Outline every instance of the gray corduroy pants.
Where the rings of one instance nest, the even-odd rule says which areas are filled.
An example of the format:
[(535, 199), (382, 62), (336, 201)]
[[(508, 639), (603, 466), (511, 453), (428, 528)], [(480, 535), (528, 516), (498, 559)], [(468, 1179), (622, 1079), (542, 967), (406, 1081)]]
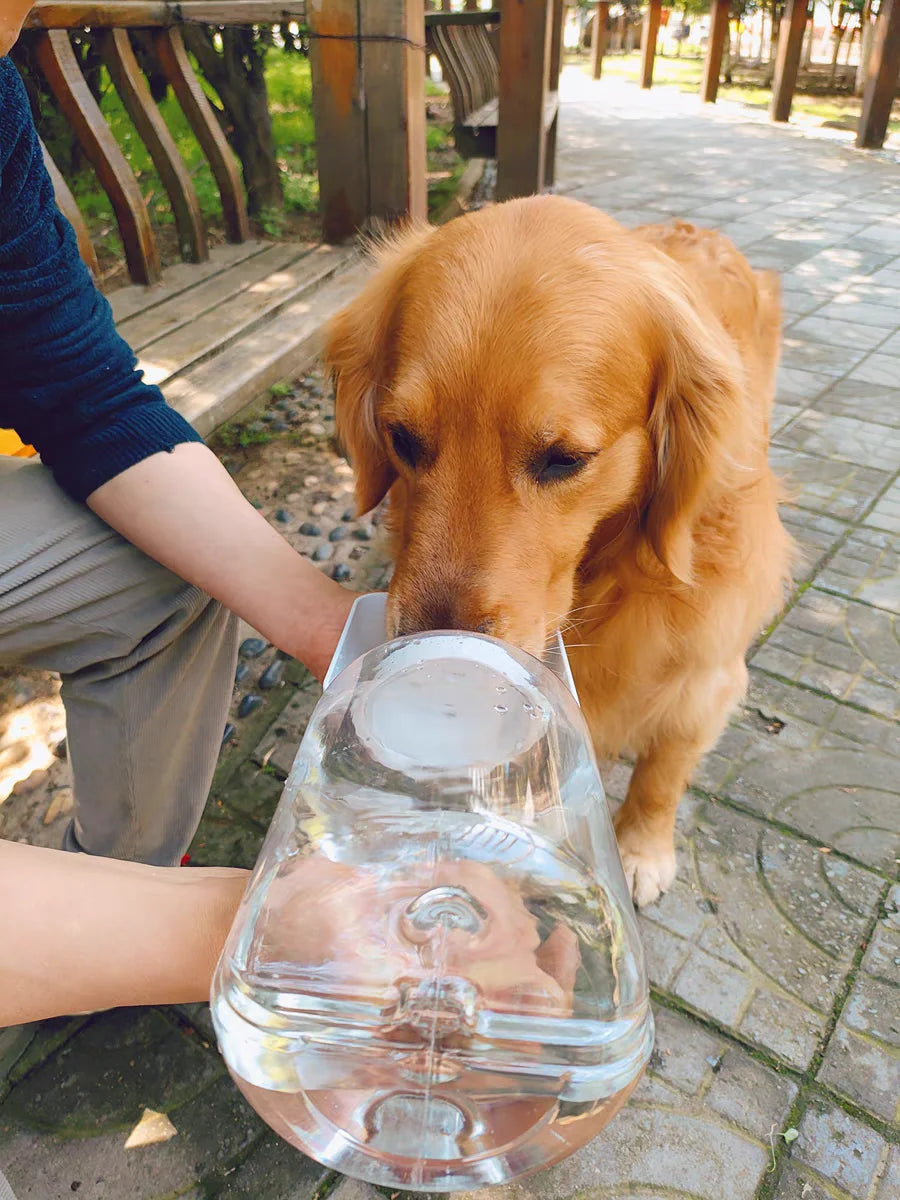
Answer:
[(67, 848), (161, 865), (177, 864), (190, 841), (203, 812), (224, 729), (235, 668), (238, 622), (226, 609), (137, 550), (81, 504), (71, 501), (40, 463), (0, 458), (0, 664), (48, 669), (60, 673), (67, 723), (67, 747), (74, 777), (75, 815), (64, 842)]

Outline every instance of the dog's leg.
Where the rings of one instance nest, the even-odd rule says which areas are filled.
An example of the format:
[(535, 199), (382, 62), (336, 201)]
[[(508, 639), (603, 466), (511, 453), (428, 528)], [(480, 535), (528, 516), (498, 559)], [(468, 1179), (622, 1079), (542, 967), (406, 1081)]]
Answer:
[(616, 835), (628, 885), (636, 905), (640, 907), (652, 903), (673, 883), (676, 873), (674, 830), (678, 804), (695, 768), (704, 754), (715, 744), (726, 725), (731, 712), (746, 691), (747, 673), (742, 660), (729, 671), (718, 672), (717, 680), (704, 679), (706, 687), (692, 688), (693, 698), (704, 700), (695, 709), (688, 699), (684, 709), (693, 716), (694, 730), (686, 730), (682, 721), (679, 733), (661, 732), (637, 759), (626, 798), (615, 818)]

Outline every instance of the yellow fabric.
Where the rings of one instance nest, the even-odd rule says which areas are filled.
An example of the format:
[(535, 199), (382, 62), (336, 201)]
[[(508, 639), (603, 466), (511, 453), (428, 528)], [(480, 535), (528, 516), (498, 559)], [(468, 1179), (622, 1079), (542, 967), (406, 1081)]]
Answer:
[(0, 429), (0, 455), (13, 456), (20, 456), (27, 457), (35, 454), (33, 447), (24, 445), (14, 431)]

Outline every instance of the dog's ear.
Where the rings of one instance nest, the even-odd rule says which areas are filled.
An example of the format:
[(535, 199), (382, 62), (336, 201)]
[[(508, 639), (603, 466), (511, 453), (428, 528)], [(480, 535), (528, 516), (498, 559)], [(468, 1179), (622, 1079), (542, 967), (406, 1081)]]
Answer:
[(389, 385), (394, 369), (395, 333), (404, 284), (413, 259), (432, 230), (427, 226), (410, 226), (381, 240), (370, 249), (379, 268), (357, 298), (333, 317), (326, 335), (325, 361), (333, 376), (336, 390), (335, 408), (337, 436), (356, 473), (356, 499), (359, 513), (368, 512), (382, 500), (396, 477), (377, 427), (377, 404), (379, 392)]
[(743, 365), (734, 345), (711, 314), (705, 319), (698, 311), (682, 281), (675, 282), (659, 298), (660, 346), (649, 418), (649, 429), (656, 458), (656, 477), (645, 518), (646, 535), (657, 557), (678, 580), (688, 584), (693, 581), (694, 525), (704, 503), (727, 469), (736, 465), (732, 452), (750, 449), (740, 445), (747, 422), (743, 402)]

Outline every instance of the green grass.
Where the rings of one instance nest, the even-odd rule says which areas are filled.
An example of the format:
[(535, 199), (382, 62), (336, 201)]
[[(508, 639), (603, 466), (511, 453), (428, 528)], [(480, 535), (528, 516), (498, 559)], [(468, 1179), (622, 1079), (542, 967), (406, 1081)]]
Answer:
[[(815, 120), (823, 124), (851, 130), (856, 128), (861, 106), (860, 98), (845, 95), (815, 96), (796, 92), (791, 110), (794, 115)], [(654, 85), (675, 87), (684, 92), (699, 92), (703, 71), (703, 58), (696, 56), (689, 56), (686, 51), (680, 58), (656, 56), (653, 75)], [(764, 110), (768, 108), (771, 98), (771, 89), (762, 86), (757, 82), (750, 79), (719, 85), (717, 97)], [(640, 53), (634, 52), (629, 54), (605, 56), (603, 63), (603, 74), (638, 81), (640, 69)], [(889, 133), (900, 134), (900, 106), (896, 104), (889, 125)]]

